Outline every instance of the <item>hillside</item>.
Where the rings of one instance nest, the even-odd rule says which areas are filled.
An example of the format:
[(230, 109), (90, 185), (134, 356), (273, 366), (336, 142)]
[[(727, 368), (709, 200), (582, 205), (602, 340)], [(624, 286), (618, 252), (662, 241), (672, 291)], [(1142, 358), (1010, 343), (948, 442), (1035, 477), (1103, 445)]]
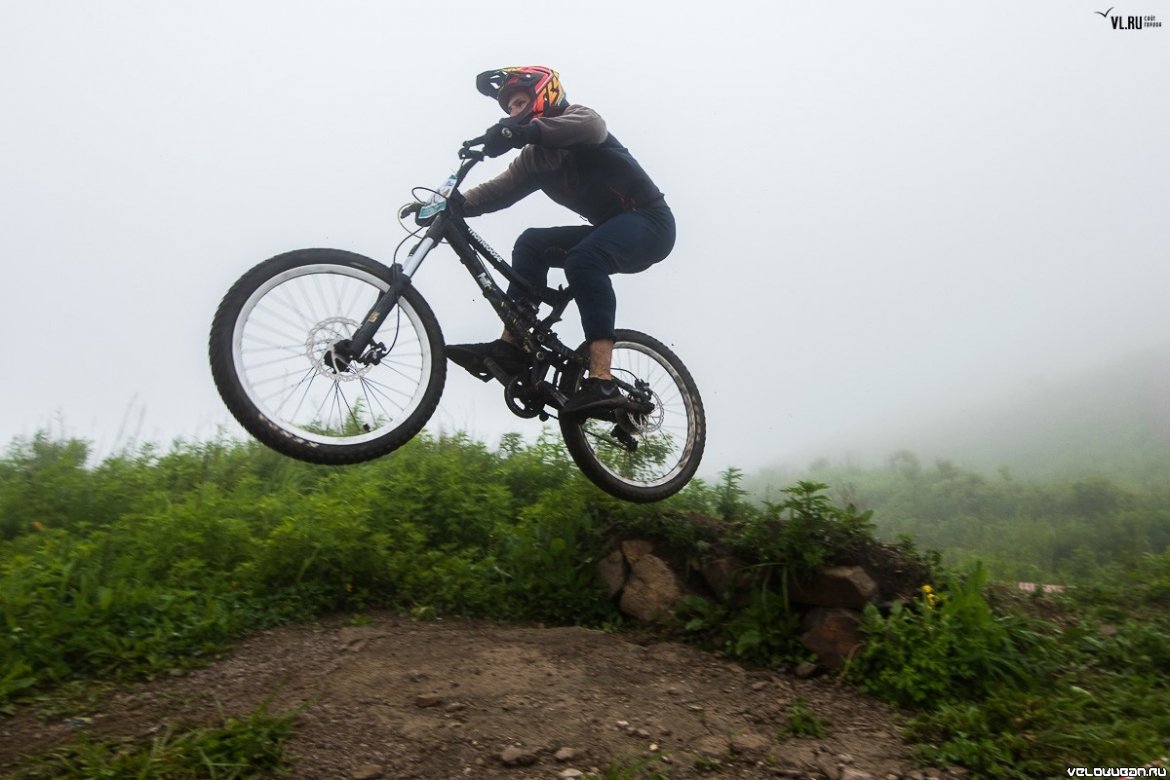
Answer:
[[(1032, 380), (1009, 393), (938, 413), (924, 413), (881, 422), (870, 429), (845, 433), (825, 443), (819, 451), (805, 453), (804, 467), (818, 458), (872, 465), (884, 462), (893, 452), (910, 451), (925, 463), (944, 458), (962, 467), (990, 473), (1006, 468), (1019, 477), (1042, 479), (1102, 476), (1151, 488), (1170, 481), (1170, 342), (1158, 348), (1135, 352), (1089, 370), (1061, 376)], [(797, 464), (789, 464), (776, 470), (791, 471)]]

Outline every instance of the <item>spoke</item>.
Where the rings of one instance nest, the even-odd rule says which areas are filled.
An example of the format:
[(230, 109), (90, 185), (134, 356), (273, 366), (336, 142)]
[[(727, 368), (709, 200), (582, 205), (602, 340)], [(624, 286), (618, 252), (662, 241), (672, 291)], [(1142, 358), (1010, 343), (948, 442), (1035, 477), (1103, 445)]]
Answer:
[[(263, 313), (270, 319), (283, 324), (290, 328), (295, 333), (302, 333), (312, 329), (313, 322), (309, 321), (295, 322), (275, 311), (270, 310), (272, 307), (267, 307)], [(254, 327), (259, 327), (267, 330), (276, 332), (276, 328), (265, 321), (266, 320), (254, 320), (249, 323)]]
[(289, 388), (287, 395), (275, 407), (274, 412), (278, 415), (284, 407), (292, 398), (300, 387), (304, 385), (304, 391), (301, 400), (293, 411), (293, 416), (291, 420), (295, 421), (296, 415), (308, 394), (313, 382), (316, 372), (315, 368), (311, 368), (302, 378), (299, 382)]
[[(374, 399), (371, 399), (370, 392), (370, 383), (363, 376), (361, 383), (363, 394), (371, 411), (371, 421), (376, 420), (376, 416), (373, 414), (374, 408), (373, 400), (378, 400), (377, 406), (388, 419), (393, 420), (393, 415), (377, 397), (377, 393), (374, 394)], [(401, 406), (398, 411), (402, 411)]]
[(394, 308), (394, 318), (387, 316), (375, 338), (386, 346), (388, 354), (378, 364), (354, 365), (339, 374), (323, 370), (321, 359), (332, 342), (351, 337), (385, 290), (385, 283), (363, 268), (324, 263), (299, 269), (294, 268), (260, 287), (239, 321), (235, 353), (238, 376), (257, 410), (288, 432), (317, 442), (347, 444), (385, 434), (414, 410), (425, 386), (432, 360), (424, 326), (405, 298)]
[(294, 323), (294, 327), (298, 330), (306, 330), (311, 328), (314, 322), (311, 312), (306, 312), (304, 307), (296, 303), (296, 290), (300, 287), (299, 280), (293, 280), (274, 288), (262, 301), (260, 306), (267, 310), (280, 307), (291, 313), (299, 323)]
[(290, 353), (299, 356), (304, 356), (305, 352), (303, 343), (298, 345), (286, 346), (275, 345), (262, 347), (241, 347), (240, 354), (242, 355), (263, 353), (276, 351)]

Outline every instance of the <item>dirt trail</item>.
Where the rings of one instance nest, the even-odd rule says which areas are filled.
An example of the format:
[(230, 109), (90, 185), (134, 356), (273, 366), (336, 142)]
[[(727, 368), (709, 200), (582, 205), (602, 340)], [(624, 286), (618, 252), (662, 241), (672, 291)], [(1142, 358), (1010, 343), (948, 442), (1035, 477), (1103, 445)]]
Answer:
[[(610, 767), (633, 767), (646, 758), (671, 779), (706, 777), (880, 778), (917, 776), (891, 710), (825, 677), (807, 680), (738, 665), (685, 645), (660, 641), (642, 645), (622, 637), (580, 628), (537, 628), (458, 620), (419, 622), (389, 614), (374, 614), (367, 625), (351, 626), (339, 619), (263, 632), (245, 641), (221, 661), (191, 673), (123, 689), (86, 716), (84, 728), (101, 736), (145, 735), (171, 723), (209, 720), (218, 714), (246, 715), (271, 696), (276, 713), (307, 702), (287, 751), (297, 758), (294, 777), (333, 780), (368, 778), (568, 778)], [(18, 756), (75, 739), (78, 719), (45, 722), (29, 711), (0, 722), (0, 775)], [(824, 739), (784, 738), (782, 731), (798, 696), (828, 727)]]

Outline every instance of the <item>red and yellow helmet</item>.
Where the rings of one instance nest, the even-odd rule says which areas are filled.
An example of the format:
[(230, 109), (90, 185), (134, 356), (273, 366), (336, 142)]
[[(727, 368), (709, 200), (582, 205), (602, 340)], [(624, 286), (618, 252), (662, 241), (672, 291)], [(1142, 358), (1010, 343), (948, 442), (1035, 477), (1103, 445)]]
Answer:
[(507, 113), (507, 100), (517, 91), (522, 90), (530, 96), (530, 112), (523, 118), (528, 119), (544, 116), (546, 112), (554, 115), (564, 109), (568, 102), (557, 72), (545, 66), (519, 66), (486, 71), (478, 75), (476, 81), (477, 88), (481, 94), (495, 99)]

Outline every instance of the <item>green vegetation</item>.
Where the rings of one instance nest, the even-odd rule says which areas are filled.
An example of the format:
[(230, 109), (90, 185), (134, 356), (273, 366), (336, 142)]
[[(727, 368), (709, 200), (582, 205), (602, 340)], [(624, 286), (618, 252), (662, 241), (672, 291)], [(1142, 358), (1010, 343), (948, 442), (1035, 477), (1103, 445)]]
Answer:
[(1170, 728), (1170, 603), (1164, 584), (1170, 569), (1170, 551), (1145, 557), (1133, 571), (1106, 584), (1075, 589), (1068, 597), (1026, 596), (1002, 588), (999, 592), (985, 588), (980, 566), (937, 591), (925, 589), (917, 601), (884, 617), (871, 607), (865, 614), (866, 648), (850, 675), (862, 689), (917, 711), (908, 729), (924, 762), (965, 765), (985, 777), (1025, 778), (1057, 775), (1067, 766), (1136, 766), (1165, 755)]
[(216, 726), (169, 731), (148, 740), (120, 740), (105, 742), (84, 741), (39, 757), (13, 776), (12, 780), (90, 780), (97, 778), (163, 778), (167, 780), (237, 780), (265, 776), (270, 777), (283, 767), (283, 744), (292, 731), (295, 712), (273, 717), (262, 707), (245, 719), (228, 718)]
[[(810, 477), (833, 486), (834, 495), (872, 511), (877, 537), (888, 540), (911, 538), (920, 548), (940, 551), (946, 564), (960, 569), (982, 560), (994, 580), (1074, 584), (1096, 582), (1105, 568), (1115, 575), (1134, 566), (1147, 555), (1158, 553), (1170, 546), (1170, 478), (1142, 487), (1096, 475), (1041, 483), (1017, 479), (1005, 468), (990, 476), (962, 469), (945, 459), (925, 467), (913, 453), (903, 451), (890, 456), (884, 468), (835, 467), (823, 461), (813, 465)], [(755, 479), (751, 493), (765, 499), (774, 489)]]
[(782, 731), (782, 736), (799, 738), (803, 737), (822, 738), (827, 734), (827, 723), (816, 714), (802, 697), (798, 696), (789, 707), (787, 720)]
[(663, 766), (660, 758), (636, 758), (631, 760), (615, 761), (597, 773), (584, 774), (585, 780), (669, 780), (669, 769)]
[[(1170, 730), (1170, 495), (1134, 492), (1099, 479), (1044, 486), (979, 477), (943, 464), (929, 471), (902, 457), (880, 472), (827, 473), (779, 490), (777, 502), (751, 503), (735, 468), (711, 486), (698, 481), (664, 505), (636, 506), (612, 500), (581, 478), (551, 433), (531, 444), (508, 435), (494, 451), (465, 437), (421, 436), (396, 453), (373, 463), (337, 469), (296, 463), (249, 442), (179, 443), (166, 452), (147, 447), (90, 464), (87, 445), (40, 436), (11, 445), (0, 466), (0, 712), (65, 685), (153, 675), (210, 660), (249, 630), (329, 613), (385, 608), (421, 616), (475, 616), (562, 624), (617, 625), (621, 619), (595, 580), (595, 564), (617, 537), (640, 535), (666, 543), (696, 559), (730, 551), (755, 564), (747, 573), (753, 593), (740, 604), (691, 601), (678, 633), (730, 656), (759, 664), (790, 663), (805, 657), (784, 592), (786, 580), (884, 536), (914, 534), (916, 542), (943, 550), (949, 568), (934, 567), (911, 603), (864, 615), (865, 649), (844, 674), (861, 689), (910, 710), (908, 729), (924, 762), (960, 763), (989, 778), (1059, 775), (1067, 766), (1139, 765), (1160, 755)], [(26, 770), (59, 776), (233, 777), (277, 767), (290, 716), (253, 718), (169, 735), (139, 746), (80, 743)], [(1057, 580), (1076, 587), (1061, 595), (1026, 595), (987, 582), (1017, 578)], [(786, 734), (815, 737), (826, 726), (800, 701), (792, 705)], [(661, 767), (614, 765), (612, 776), (659, 776)], [(830, 490), (850, 498), (839, 505), (829, 499)]]

